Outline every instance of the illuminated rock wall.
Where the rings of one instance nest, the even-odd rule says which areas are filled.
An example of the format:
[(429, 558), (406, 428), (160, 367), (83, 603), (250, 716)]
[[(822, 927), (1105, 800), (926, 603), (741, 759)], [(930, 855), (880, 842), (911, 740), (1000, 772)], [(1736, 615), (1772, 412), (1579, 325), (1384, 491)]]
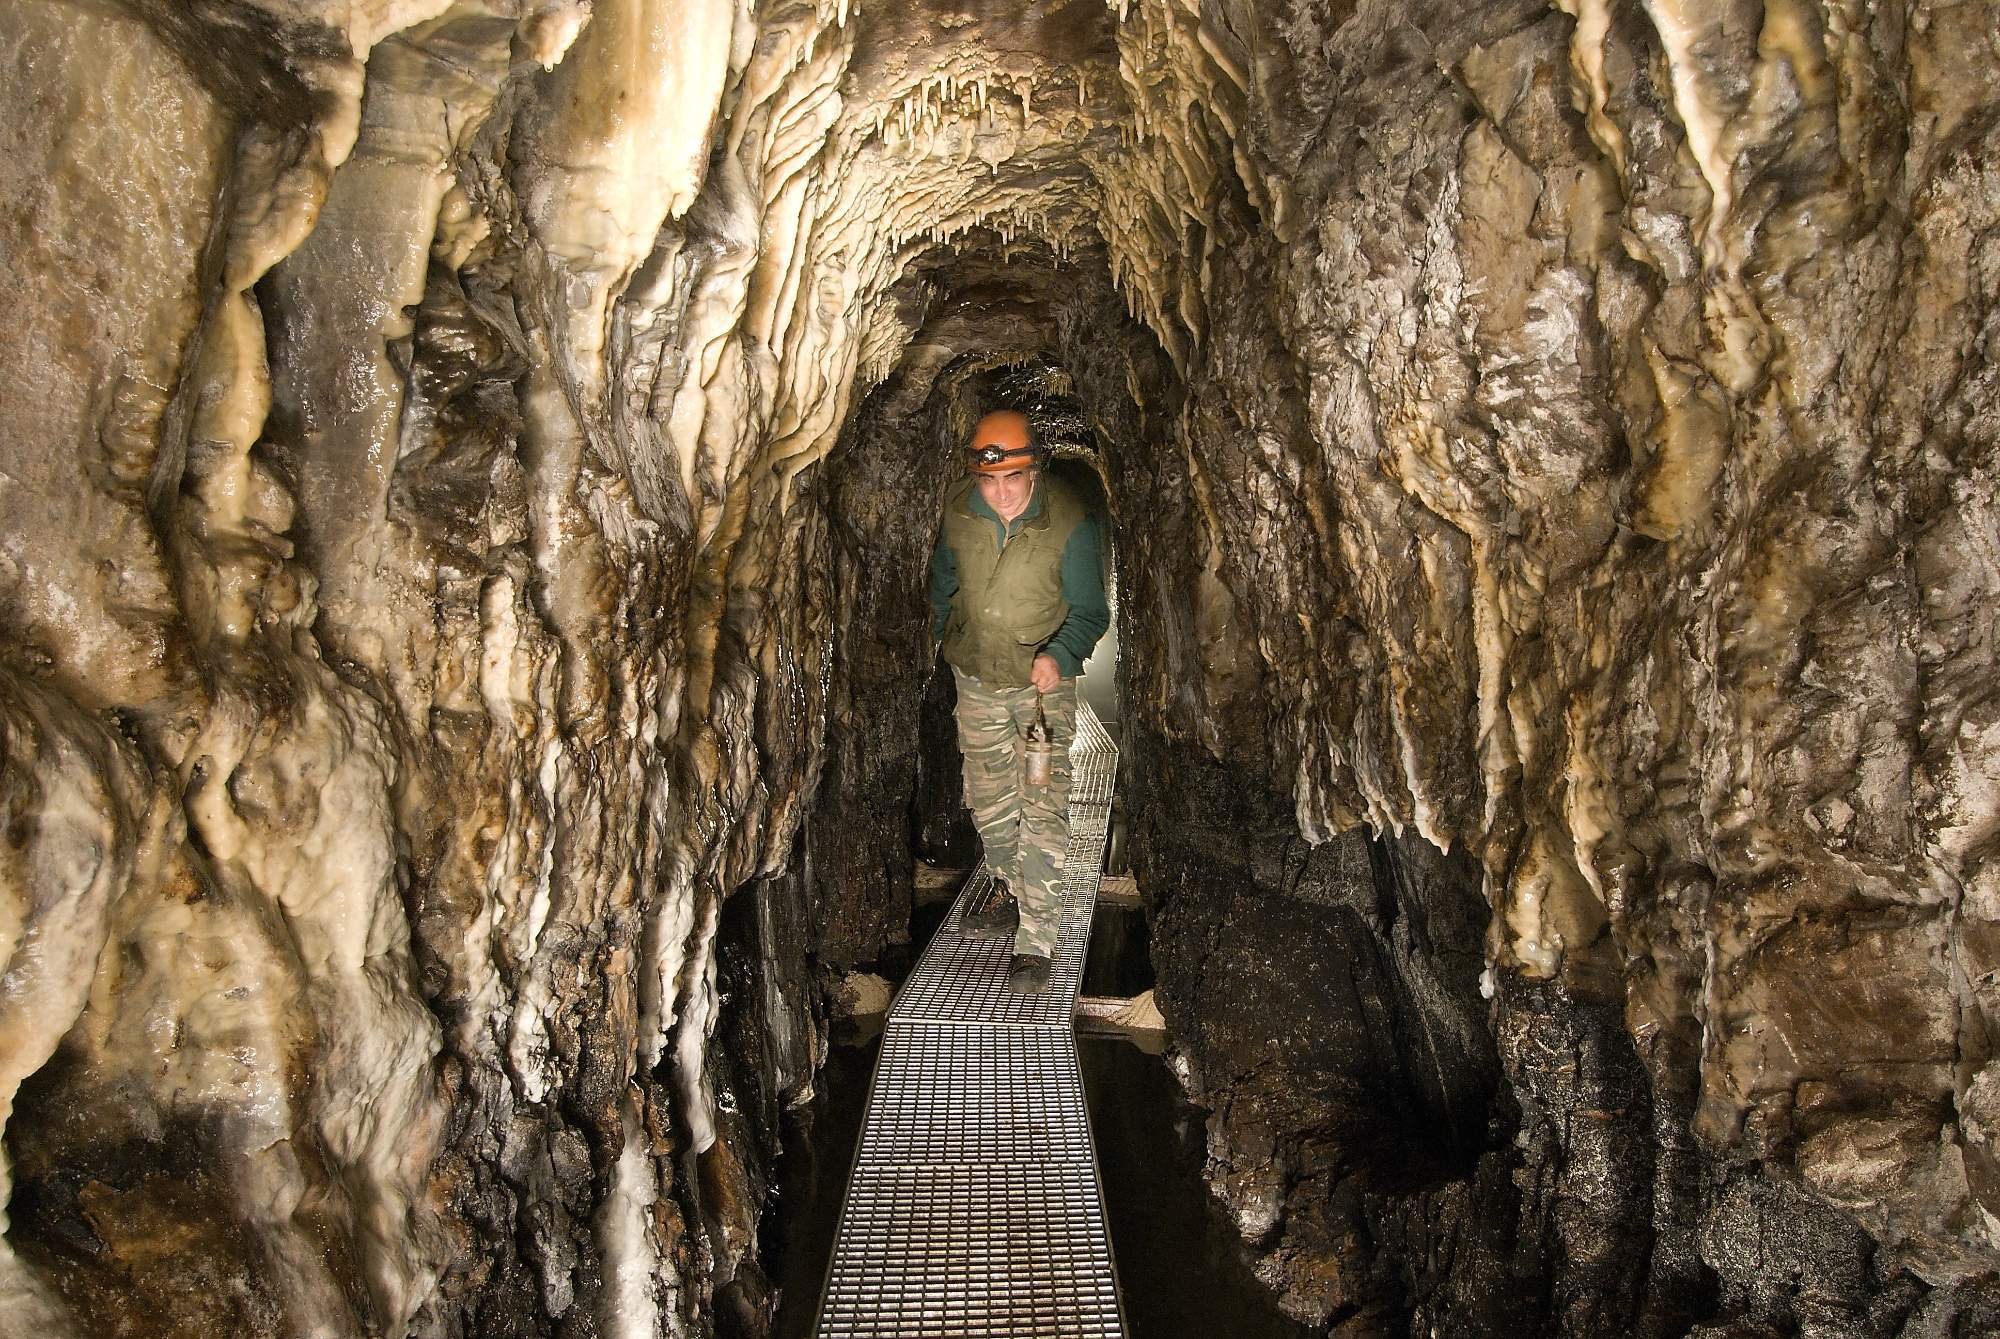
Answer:
[[(1220, 208), (1198, 268), (1207, 322), (1187, 321), (1186, 487), (1176, 537), (1126, 557), (1133, 579), (1206, 551), (1196, 604), (1140, 600), (1129, 705), (1189, 770), (1144, 769), (1166, 802), (1191, 769), (1264, 753), (1269, 791), (1314, 841), (1355, 823), (1465, 852), (1484, 870), (1486, 994), (1528, 1164), (1512, 1273), (1556, 1279), (1531, 1326), (1585, 1334), (1639, 1321), (1667, 1334), (1717, 1312), (1784, 1326), (1820, 1309), (1831, 1333), (1891, 1333), (1919, 1311), (1897, 1269), (1981, 1292), (1999, 1260), (1990, 1021), (2000, 1001), (1988, 842), (1997, 798), (1983, 681), (1990, 676), (1993, 512), (1995, 69), (1992, 7), (1607, 6), (1564, 13), (1526, 6), (1359, 8), (1243, 21), (1230, 64), (1248, 72), (1234, 151), (1289, 194)], [(1211, 1146), (1266, 1193), (1345, 1205), (1336, 1222), (1276, 1229), (1266, 1261), (1308, 1315), (1336, 1315), (1382, 1296), (1358, 1263), (1370, 1234), (1408, 1233), (1324, 1184), (1368, 1185), (1375, 1152), (1348, 1154), (1300, 1195), (1305, 1144), (1248, 1115)], [(1161, 906), (1170, 1022), (1191, 1031), (1227, 981), (1207, 973), (1213, 902)], [(1162, 897), (1211, 851), (1163, 813), (1149, 846)], [(1423, 1319), (1465, 1333), (1481, 1303), (1441, 1296)], [(1351, 1066), (1318, 1059), (1271, 1082), (1309, 1086)], [(1476, 1237), (1462, 1206), (1418, 1235)], [(1200, 675), (1138, 650), (1199, 647)], [(1441, 1287), (1435, 1266), (1414, 1263), (1404, 1297)], [(1190, 310), (1170, 282), (1145, 307)], [(1262, 885), (1281, 892), (1295, 876), (1272, 861)], [(1421, 1262), (1408, 1239), (1378, 1254)], [(1177, 631), (1149, 612), (1186, 609)]]

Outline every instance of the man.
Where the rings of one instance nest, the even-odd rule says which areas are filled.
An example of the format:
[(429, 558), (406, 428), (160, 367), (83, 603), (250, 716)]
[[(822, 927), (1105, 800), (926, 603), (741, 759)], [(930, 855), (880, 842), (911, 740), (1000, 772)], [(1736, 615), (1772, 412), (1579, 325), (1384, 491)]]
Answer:
[[(995, 893), (965, 921), (974, 933), (1003, 933), (1019, 907), (1009, 981), (1015, 990), (1037, 994), (1047, 983), (1059, 928), (1058, 894), (1068, 843), (1069, 754), (1076, 714), (1076, 676), (1109, 623), (1098, 524), (1072, 490), (1042, 472), (1047, 453), (1035, 440), (1026, 415), (1002, 410), (981, 417), (966, 448), (969, 476), (948, 493), (931, 566), (932, 630), (957, 683), (957, 719), (966, 793), (996, 885)], [(1024, 730), (1037, 719), (1038, 704), (1046, 720), (1055, 756), (1048, 784), (1032, 784), (1025, 774)]]

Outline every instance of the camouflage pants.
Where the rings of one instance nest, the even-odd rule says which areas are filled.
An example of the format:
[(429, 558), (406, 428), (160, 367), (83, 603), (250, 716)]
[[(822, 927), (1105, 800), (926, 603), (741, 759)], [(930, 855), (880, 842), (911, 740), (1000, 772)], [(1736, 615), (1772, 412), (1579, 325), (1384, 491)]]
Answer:
[(989, 869), (1009, 881), (1021, 909), (1014, 951), (1053, 956), (1059, 932), (1059, 892), (1069, 839), (1068, 802), (1071, 780), (1070, 749), (1075, 727), (1077, 688), (1075, 679), (1065, 679), (1042, 702), (1055, 753), (1050, 782), (1040, 787), (1026, 782), (1024, 728), (1034, 720), (1037, 694), (1033, 688), (992, 688), (954, 668), (958, 696), (956, 716), (964, 767), (965, 798), (981, 836)]

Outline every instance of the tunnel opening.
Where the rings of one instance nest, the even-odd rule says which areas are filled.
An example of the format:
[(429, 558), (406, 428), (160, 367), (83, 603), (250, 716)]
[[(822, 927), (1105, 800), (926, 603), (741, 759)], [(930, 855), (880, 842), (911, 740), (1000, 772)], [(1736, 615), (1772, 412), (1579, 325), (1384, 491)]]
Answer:
[[(1225, 760), (1217, 733), (1124, 735), (1121, 691), (1136, 681), (1117, 656), (1118, 634), (1133, 637), (1169, 702), (1204, 694), (1203, 727), (1258, 736), (1269, 729), (1256, 675), (1217, 669), (1213, 647), (1233, 634), (1227, 593), (1199, 574), (1222, 560), (1176, 540), (1200, 532), (1201, 481), (1151, 440), (1186, 394), (1171, 360), (1118, 298), (1102, 265), (1057, 260), (1044, 242), (979, 235), (924, 268), (930, 312), (899, 369), (862, 403), (816, 482), (827, 499), (836, 554), (834, 598), (850, 631), (833, 663), (834, 700), (871, 703), (866, 740), (832, 739), (820, 808), (807, 834), (819, 859), (844, 872), (821, 886), (881, 916), (838, 970), (871, 969), (899, 981), (945, 910), (898, 886), (906, 870), (973, 868), (979, 845), (962, 802), (951, 678), (930, 652), (921, 587), (940, 495), (971, 421), (991, 407), (1027, 408), (1057, 449), (1050, 465), (1092, 499), (1111, 523), (1118, 572), (1110, 692), (1099, 664), (1089, 676), (1126, 744), (1119, 804), (1144, 909), (1101, 911), (1088, 988), (1125, 996), (1156, 990), (1165, 1009), (1194, 1022), (1177, 1040), (1171, 1084), (1129, 1057), (1090, 1047), (1094, 1120), (1131, 1146), (1111, 1159), (1113, 1212), (1204, 1225), (1161, 1255), (1158, 1233), (1134, 1232), (1155, 1249), (1133, 1269), (1156, 1287), (1143, 1323), (1165, 1332), (1215, 1301), (1231, 1325), (1280, 1333), (1341, 1318), (1322, 1287), (1260, 1280), (1247, 1265), (1276, 1234), (1393, 1235), (1474, 1180), (1488, 1181), (1521, 1125), (1500, 1090), (1500, 1061), (1481, 986), (1482, 871), (1463, 853), (1442, 857), (1423, 840), (1350, 831), (1330, 841), (1302, 841), (1284, 797), (1254, 772)], [(844, 1104), (794, 1128), (817, 1220), (796, 1230), (776, 1226), (770, 1246), (791, 1261), (782, 1311), (801, 1326), (814, 1310), (790, 1291), (817, 1288), (854, 1124)], [(1394, 1266), (1367, 1314), (1431, 1304), (1447, 1324), (1501, 1334), (1528, 1314), (1519, 1295), (1417, 1300), (1437, 1286), (1420, 1268)], [(1492, 1193), (1465, 1230), (1504, 1237), (1515, 1200)], [(1178, 579), (1206, 590), (1204, 600), (1134, 604), (1126, 589), (1158, 592)], [(1235, 1280), (1209, 1300), (1185, 1296), (1186, 1280)], [(845, 1069), (837, 1100), (857, 1107), (867, 1088)], [(873, 770), (847, 780), (840, 767), (865, 756)], [(1288, 414), (1282, 382), (1262, 414)], [(1192, 1162), (1187, 1137), (1197, 1127), (1203, 1154)]]
[[(928, 557), (937, 522), (936, 494), (902, 499), (902, 520), (913, 533), (906, 553), (885, 563), (862, 547), (881, 539), (885, 507), (842, 471), (865, 471), (898, 482), (911, 476), (879, 462), (892, 452), (941, 455), (949, 472), (959, 472), (964, 431), (981, 412), (1001, 407), (1026, 411), (1051, 457), (1044, 469), (1072, 489), (1106, 526), (1106, 581), (1114, 621), (1079, 675), (1079, 691), (1115, 735), (1120, 731), (1118, 628), (1125, 616), (1118, 594), (1116, 523), (1105, 426), (1128, 427), (1147, 418), (1132, 392), (1131, 355), (1115, 375), (1105, 352), (1124, 344), (1159, 362), (1157, 347), (1112, 301), (1103, 269), (1056, 261), (1036, 239), (1009, 243), (975, 237), (968, 249), (930, 267), (927, 278), (943, 294), (913, 345), (944, 364), (921, 406), (892, 377), (865, 402), (825, 469), (827, 494), (855, 521), (835, 524), (836, 546), (854, 545), (836, 589), (858, 609), (880, 608), (870, 593), (883, 571), (902, 579), (901, 617), (924, 625), (903, 634), (930, 652), (928, 605), (910, 599), (910, 552)], [(1209, 1192), (1200, 1179), (1199, 1120), (1156, 1058), (1127, 1059), (1094, 1048), (1085, 1064), (1094, 1118), (1124, 1143), (1104, 1176), (1113, 1228), (1130, 1223), (1145, 1254), (1122, 1263), (1151, 1295), (1133, 1322), (1136, 1335), (1186, 1334), (1190, 1316), (1214, 1320), (1226, 1333), (1299, 1334), (1251, 1274), (1243, 1249), (1209, 1211)], [(824, 1071), (828, 1085), (789, 1127), (782, 1209), (767, 1220), (766, 1246), (782, 1277), (775, 1333), (810, 1334), (833, 1241), (833, 1227), (856, 1142), (876, 1033), (868, 1027)], [(876, 666), (836, 656), (834, 676), (854, 675), (856, 698), (872, 701), (922, 685), (908, 794), (908, 821), (884, 861), (965, 872), (979, 863), (979, 843), (961, 794), (952, 676), (939, 660), (897, 665), (895, 685), (859, 681)], [(1152, 986), (1144, 919), (1135, 908), (1100, 909), (1083, 986), (1101, 995), (1136, 996)], [(942, 920), (946, 906), (934, 895), (913, 898), (907, 941), (865, 966), (898, 982)], [(822, 813), (808, 835), (819, 849), (881, 827), (897, 805), (897, 793), (855, 793), (874, 804), (876, 823), (857, 823), (847, 812)], [(1026, 310), (1038, 348), (994, 330), (994, 315)], [(1090, 349), (1088, 386), (1061, 361), (1066, 351)], [(1095, 310), (1077, 298), (1098, 289)]]
[(1064, 255), (1042, 238), (976, 229), (916, 267), (905, 296), (926, 313), (884, 381), (858, 404), (835, 449), (809, 479), (830, 519), (832, 604), (841, 612), (831, 680), (832, 702), (826, 767), (813, 820), (826, 903), (825, 956), (833, 965), (872, 961), (892, 944), (909, 953), (910, 859), (962, 870), (975, 864), (975, 836), (963, 808), (950, 672), (931, 654), (924, 578), (945, 488), (962, 473), (961, 446), (977, 413), (1003, 405), (1027, 408), (1052, 447), (1051, 470), (1102, 510), (1114, 621), (1082, 678), (1102, 717), (1122, 730), (1120, 640), (1126, 615), (1119, 568), (1124, 540), (1112, 456), (1143, 454), (1168, 409), (1173, 373), (1158, 345), (1115, 290), (1102, 249)]

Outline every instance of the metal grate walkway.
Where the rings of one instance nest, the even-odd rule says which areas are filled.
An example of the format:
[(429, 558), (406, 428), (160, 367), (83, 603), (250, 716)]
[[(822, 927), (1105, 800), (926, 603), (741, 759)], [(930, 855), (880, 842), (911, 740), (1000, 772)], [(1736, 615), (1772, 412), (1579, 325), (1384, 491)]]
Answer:
[(971, 1336), (987, 1339), (1111, 1339), (1125, 1334), (1072, 1025), (1102, 861), (1118, 752), (1092, 710), (1080, 701), (1072, 755), (1071, 832), (1063, 885), (1060, 939), (1048, 988), (1040, 995), (1016, 995), (1006, 983), (1012, 937), (976, 938), (961, 933), (960, 917), (992, 877), (983, 867), (972, 877), (895, 1000), (872, 1082), (860, 1144), (841, 1215), (816, 1333), (822, 1339)]

